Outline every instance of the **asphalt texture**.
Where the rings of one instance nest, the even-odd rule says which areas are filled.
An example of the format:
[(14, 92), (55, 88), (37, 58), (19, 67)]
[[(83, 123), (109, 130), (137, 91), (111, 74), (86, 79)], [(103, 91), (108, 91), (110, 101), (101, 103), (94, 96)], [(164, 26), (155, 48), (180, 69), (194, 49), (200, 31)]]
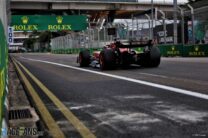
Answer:
[[(78, 67), (80, 66), (76, 63), (76, 55), (33, 54), (14, 54), (10, 56), (13, 56), (19, 61), (62, 101), (79, 119), (87, 127), (99, 138), (190, 138), (201, 137), (208, 138), (208, 100), (174, 92), (158, 88), (118, 79), (82, 71), (35, 61), (28, 60), (28, 58), (53, 62)], [(157, 68), (143, 68), (139, 66), (131, 66), (126, 69), (119, 68), (114, 70), (102, 71), (98, 69), (89, 67), (84, 68), (84, 69), (97, 71), (145, 81), (187, 90), (208, 95), (208, 58), (162, 58), (161, 65)], [(60, 127), (63, 131), (67, 138), (77, 138), (81, 137), (74, 127), (67, 121), (61, 113), (45, 94), (31, 81), (42, 99)]]

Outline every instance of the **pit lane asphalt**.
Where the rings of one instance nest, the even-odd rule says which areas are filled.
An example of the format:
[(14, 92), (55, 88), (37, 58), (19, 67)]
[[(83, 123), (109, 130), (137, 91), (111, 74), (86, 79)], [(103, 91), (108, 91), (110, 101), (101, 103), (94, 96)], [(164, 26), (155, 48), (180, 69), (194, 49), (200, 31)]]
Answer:
[[(64, 55), (42, 54), (14, 54), (13, 56), (25, 66), (44, 84), (71, 110), (97, 137), (124, 138), (144, 138), (178, 138), (201, 137), (208, 137), (208, 101), (198, 98), (172, 92), (152, 87), (113, 78), (80, 71), (63, 67), (31, 61), (24, 58), (28, 58), (54, 62), (79, 67), (76, 63), (76, 55)], [(138, 66), (133, 66), (127, 69), (121, 69), (106, 71), (104, 72), (108, 73), (165, 85), (199, 92), (199, 93), (208, 94), (208, 58), (163, 58), (159, 68), (142, 68)], [(67, 137), (81, 137), (72, 126), (61, 114), (51, 101), (36, 87), (42, 99)], [(100, 70), (88, 67), (86, 69), (99, 71)]]

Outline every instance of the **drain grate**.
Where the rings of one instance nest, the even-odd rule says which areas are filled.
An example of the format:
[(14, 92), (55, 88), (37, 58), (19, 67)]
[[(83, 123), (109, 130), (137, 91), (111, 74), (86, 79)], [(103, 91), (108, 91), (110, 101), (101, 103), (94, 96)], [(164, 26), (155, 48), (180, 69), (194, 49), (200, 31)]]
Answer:
[(9, 120), (26, 119), (32, 118), (32, 115), (29, 109), (19, 109), (17, 110), (10, 110), (9, 113)]

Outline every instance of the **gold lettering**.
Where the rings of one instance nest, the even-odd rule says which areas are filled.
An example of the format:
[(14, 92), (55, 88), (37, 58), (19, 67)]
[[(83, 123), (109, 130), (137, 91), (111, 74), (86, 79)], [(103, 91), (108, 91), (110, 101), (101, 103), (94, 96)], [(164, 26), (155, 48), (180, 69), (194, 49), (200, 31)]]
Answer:
[(38, 30), (38, 26), (36, 25), (14, 25), (13, 28), (14, 26), (14, 30), (19, 31), (29, 31)]
[(34, 27), (30, 25), (29, 24), (27, 29), (30, 30), (34, 29), (32, 28)]
[(66, 26), (68, 25), (62, 25), (61, 30), (66, 30)]
[(180, 53), (180, 51), (167, 51), (167, 54), (170, 55), (179, 55)]
[(36, 30), (38, 30), (38, 26), (37, 25), (33, 25), (33, 29)]
[(193, 56), (192, 52), (189, 52), (189, 55), (192, 56)]
[(14, 30), (17, 30), (17, 26), (15, 25), (13, 26)]
[(54, 25), (54, 30), (59, 30), (58, 25)]
[(68, 28), (67, 30), (73, 30), (71, 28), (71, 25), (67, 25), (67, 29)]
[(72, 30), (71, 27), (71, 25), (48, 25), (48, 30)]
[(48, 25), (48, 30), (53, 30), (52, 25)]

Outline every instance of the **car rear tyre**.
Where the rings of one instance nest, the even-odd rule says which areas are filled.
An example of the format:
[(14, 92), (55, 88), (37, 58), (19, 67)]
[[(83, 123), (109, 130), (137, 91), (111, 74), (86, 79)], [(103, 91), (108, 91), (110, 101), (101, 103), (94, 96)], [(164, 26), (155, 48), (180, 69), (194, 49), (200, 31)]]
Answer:
[(121, 55), (121, 64), (123, 68), (125, 68), (129, 67), (130, 63), (131, 63), (131, 58), (130, 60), (131, 57), (128, 52), (123, 52)]
[(116, 60), (114, 51), (111, 49), (103, 49), (105, 50), (101, 51), (99, 59), (100, 67), (101, 70), (105, 70), (110, 69), (114, 67), (115, 67), (115, 62)]
[(160, 63), (161, 58), (161, 54), (159, 48), (157, 47), (151, 47), (149, 51), (145, 53), (141, 56), (141, 62), (140, 60), (141, 66), (148, 67), (158, 67)]
[(84, 50), (80, 52), (79, 55), (79, 61), (80, 67), (85, 67), (89, 66), (90, 62), (90, 54), (89, 50)]

